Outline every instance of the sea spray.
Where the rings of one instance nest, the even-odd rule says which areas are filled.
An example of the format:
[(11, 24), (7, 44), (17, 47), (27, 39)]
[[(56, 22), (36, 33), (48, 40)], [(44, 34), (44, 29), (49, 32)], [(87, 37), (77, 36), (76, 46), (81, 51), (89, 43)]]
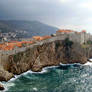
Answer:
[[(92, 62), (89, 62), (89, 61), (83, 65), (87, 65), (92, 66)], [(92, 61), (92, 59), (88, 59), (91, 61)]]
[[(52, 68), (51, 67), (46, 67), (47, 68), (43, 68), (41, 72), (34, 72), (30, 70), (19, 75), (15, 75), (13, 79), (12, 77), (8, 82), (1, 82), (1, 84), (3, 84), (5, 88), (5, 90), (3, 91), (0, 92), (6, 92), (10, 87), (16, 85), (12, 82), (14, 81), (22, 76), (26, 75), (25, 76), (29, 73), (32, 74), (41, 74), (46, 73), (48, 68)], [(52, 69), (54, 67), (56, 66), (53, 66)], [(27, 78), (28, 78), (28, 77), (27, 76)]]
[(87, 65), (92, 66), (92, 62), (88, 62), (83, 65)]

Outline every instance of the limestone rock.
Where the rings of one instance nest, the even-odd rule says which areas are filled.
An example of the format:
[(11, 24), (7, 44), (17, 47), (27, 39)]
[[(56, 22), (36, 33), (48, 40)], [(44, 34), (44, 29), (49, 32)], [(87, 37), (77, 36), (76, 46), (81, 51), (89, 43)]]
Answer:
[(14, 77), (13, 73), (9, 73), (9, 72), (3, 69), (1, 69), (0, 72), (0, 81), (7, 81), (13, 77)]
[(0, 85), (0, 89), (1, 91), (5, 89), (3, 85), (1, 83)]
[[(55, 39), (53, 42), (53, 39), (42, 42), (37, 43), (39, 44), (34, 45), (31, 47), (30, 47), (25, 51), (14, 54), (9, 56), (7, 62), (8, 66), (6, 69), (6, 66), (2, 66), (5, 68), (0, 69), (0, 81), (7, 81), (11, 78), (14, 77), (14, 74), (20, 74), (24, 72), (26, 72), (26, 71), (31, 69), (33, 71), (37, 72), (43, 70), (41, 69), (47, 66), (59, 65), (60, 63), (67, 64), (75, 63), (79, 63), (83, 64), (86, 63), (89, 57), (88, 57), (86, 49), (82, 48), (82, 46), (78, 43), (73, 43), (70, 41), (69, 43), (68, 40), (64, 41), (60, 40), (58, 40), (54, 38)], [(89, 52), (91, 53), (88, 53), (91, 58), (92, 52), (92, 51)]]

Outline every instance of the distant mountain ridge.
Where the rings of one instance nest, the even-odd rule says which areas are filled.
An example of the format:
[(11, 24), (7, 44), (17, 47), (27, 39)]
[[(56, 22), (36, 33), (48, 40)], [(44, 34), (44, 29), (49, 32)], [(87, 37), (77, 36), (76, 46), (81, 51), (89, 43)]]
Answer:
[(24, 31), (28, 33), (24, 36), (27, 37), (31, 37), (35, 35), (49, 35), (56, 32), (58, 29), (58, 28), (51, 26), (48, 25), (40, 22), (38, 21), (30, 21), (16, 20), (0, 20), (0, 31), (3, 32), (7, 33), (8, 32), (15, 32), (16, 30), (19, 31)]

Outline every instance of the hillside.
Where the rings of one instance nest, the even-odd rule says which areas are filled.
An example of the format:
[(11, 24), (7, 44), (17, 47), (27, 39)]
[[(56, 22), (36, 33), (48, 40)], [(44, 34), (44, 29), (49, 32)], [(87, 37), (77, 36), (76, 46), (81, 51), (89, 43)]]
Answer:
[(49, 35), (56, 32), (57, 29), (58, 31), (58, 28), (51, 26), (48, 25), (37, 21), (29, 21), (15, 20), (1, 20), (0, 23), (0, 31), (5, 33), (10, 32), (18, 32), (19, 33), (20, 31), (24, 31), (24, 35), (22, 34), (18, 34), (18, 35), (22, 35), (24, 37), (31, 37), (35, 35)]

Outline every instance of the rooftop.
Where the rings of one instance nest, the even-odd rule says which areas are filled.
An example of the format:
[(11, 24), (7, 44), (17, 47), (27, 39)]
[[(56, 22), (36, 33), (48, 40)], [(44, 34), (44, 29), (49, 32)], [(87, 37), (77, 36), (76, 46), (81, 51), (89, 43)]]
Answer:
[(67, 29), (60, 29), (56, 32), (68, 33), (86, 33), (86, 30), (82, 30), (81, 32), (76, 31)]

